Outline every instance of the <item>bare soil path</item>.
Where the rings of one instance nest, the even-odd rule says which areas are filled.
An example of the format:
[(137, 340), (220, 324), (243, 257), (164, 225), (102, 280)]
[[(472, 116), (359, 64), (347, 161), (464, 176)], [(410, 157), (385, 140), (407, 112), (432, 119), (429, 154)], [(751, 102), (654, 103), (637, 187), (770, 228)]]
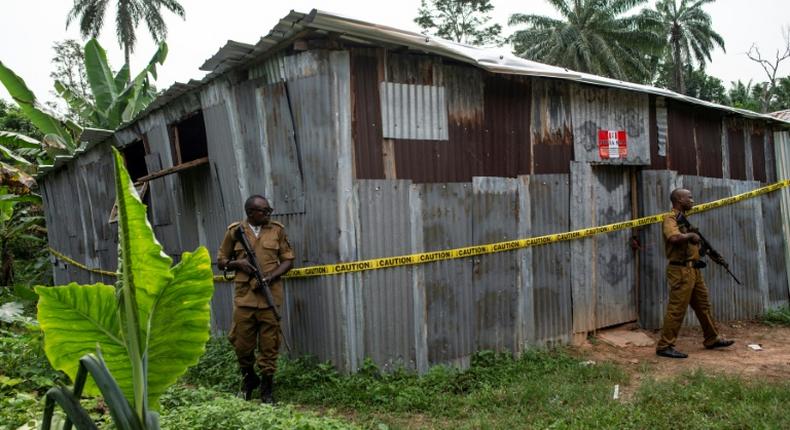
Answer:
[[(610, 362), (621, 365), (631, 376), (631, 383), (629, 387), (624, 387), (626, 397), (637, 389), (643, 379), (648, 378), (661, 380), (699, 369), (709, 373), (722, 373), (740, 377), (749, 380), (757, 379), (770, 380), (790, 380), (790, 327), (773, 327), (754, 322), (731, 321), (718, 324), (720, 335), (725, 338), (735, 340), (735, 344), (729, 348), (706, 350), (702, 344), (703, 337), (700, 329), (694, 327), (682, 329), (675, 348), (690, 355), (685, 359), (672, 359), (655, 356), (655, 341), (659, 336), (658, 331), (646, 331), (627, 326), (601, 331), (584, 344), (573, 349), (579, 356), (597, 363)], [(644, 338), (650, 338), (654, 341), (649, 346), (637, 346), (631, 343), (624, 346), (614, 346), (610, 339), (628, 339), (640, 334)], [(750, 343), (760, 345), (763, 350), (757, 351), (749, 347)]]

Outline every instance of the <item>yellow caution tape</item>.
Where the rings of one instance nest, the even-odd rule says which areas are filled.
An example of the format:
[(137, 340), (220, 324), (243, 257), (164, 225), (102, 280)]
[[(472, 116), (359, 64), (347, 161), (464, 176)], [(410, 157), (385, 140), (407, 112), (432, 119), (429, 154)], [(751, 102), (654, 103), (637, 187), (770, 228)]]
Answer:
[[(96, 268), (92, 268), (85, 265), (71, 258), (51, 247), (48, 247), (49, 252), (58, 258), (74, 266), (87, 271), (94, 273), (100, 274), (105, 276), (109, 276), (116, 277), (117, 273)], [(228, 280), (221, 276), (214, 276), (214, 282), (227, 282)]]
[[(564, 241), (579, 239), (596, 235), (662, 222), (663, 218), (672, 212), (659, 214), (611, 224), (572, 231), (529, 238), (453, 249), (380, 258), (326, 265), (312, 266), (290, 270), (284, 278), (301, 278), (357, 272), (412, 265), (463, 258), (480, 255), (509, 251)], [(736, 203), (790, 186), (790, 179), (784, 180), (741, 194), (695, 206), (688, 214), (697, 213)], [(57, 257), (77, 267), (92, 272), (115, 277), (116, 273), (88, 267), (49, 247), (50, 252)], [(223, 276), (214, 276), (214, 282), (228, 282)]]
[[(643, 226), (654, 223), (661, 222), (665, 216), (671, 212), (649, 216), (627, 221), (562, 233), (468, 247), (366, 260), (336, 264), (315, 266), (293, 269), (286, 274), (285, 278), (297, 278), (348, 273), (386, 268), (420, 264), (431, 262), (449, 260), (513, 250), (588, 237), (594, 235)], [(784, 180), (751, 191), (715, 201), (698, 205), (688, 212), (690, 214), (697, 213), (732, 204), (780, 189), (790, 185), (790, 180)]]
[(74, 266), (87, 271), (107, 276), (116, 276), (116, 272), (108, 271), (96, 268), (91, 268), (63, 254), (51, 247), (48, 247), (49, 252), (58, 258)]

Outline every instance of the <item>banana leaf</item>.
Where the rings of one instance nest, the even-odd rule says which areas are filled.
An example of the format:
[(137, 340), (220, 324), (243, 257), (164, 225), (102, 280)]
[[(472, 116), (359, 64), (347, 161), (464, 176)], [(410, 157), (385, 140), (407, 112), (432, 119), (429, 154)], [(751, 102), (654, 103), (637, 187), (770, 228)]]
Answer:
[(18, 105), (23, 114), (44, 134), (53, 134), (59, 136), (64, 140), (66, 147), (71, 149), (72, 151), (76, 148), (75, 139), (68, 131), (58, 118), (39, 105), (34, 94), (29, 89), (22, 78), (8, 68), (0, 60), (0, 80)]
[(54, 368), (62, 370), (71, 377), (75, 377), (80, 357), (95, 350), (97, 342), (101, 347), (107, 366), (139, 416), (144, 417), (146, 402), (156, 411), (160, 395), (191, 365), (197, 362), (209, 337), (209, 303), (213, 293), (211, 262), (207, 250), (202, 246), (193, 253), (185, 252), (179, 264), (171, 267), (172, 261), (163, 251), (146, 217), (146, 207), (142, 204), (117, 150), (113, 150), (115, 163), (119, 237), (119, 265), (118, 282), (115, 287), (101, 284), (83, 286), (75, 284), (57, 287), (36, 287), (39, 297), (38, 318), (45, 337), (45, 351)]

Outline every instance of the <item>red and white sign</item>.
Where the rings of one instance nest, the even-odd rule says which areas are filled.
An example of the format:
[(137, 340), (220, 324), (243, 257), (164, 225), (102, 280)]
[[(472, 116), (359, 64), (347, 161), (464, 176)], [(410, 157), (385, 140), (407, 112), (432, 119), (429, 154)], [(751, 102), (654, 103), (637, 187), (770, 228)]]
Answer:
[(599, 154), (601, 159), (612, 159), (625, 158), (627, 155), (627, 143), (625, 130), (599, 130), (598, 134)]

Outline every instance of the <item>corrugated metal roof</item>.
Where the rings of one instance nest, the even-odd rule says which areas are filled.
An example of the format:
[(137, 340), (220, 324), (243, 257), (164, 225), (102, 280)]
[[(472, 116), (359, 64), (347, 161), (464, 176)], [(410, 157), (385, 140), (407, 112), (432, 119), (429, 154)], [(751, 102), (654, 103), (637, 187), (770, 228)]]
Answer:
[(56, 170), (66, 164), (73, 159), (93, 148), (97, 144), (104, 141), (112, 136), (114, 132), (111, 130), (92, 128), (85, 128), (80, 136), (79, 140), (81, 144), (80, 148), (70, 155), (59, 155), (54, 158), (51, 165), (40, 165), (36, 177), (40, 178), (52, 171)]
[[(292, 11), (254, 45), (250, 45), (230, 40), (213, 56), (204, 62), (200, 69), (211, 72), (199, 81), (191, 81), (187, 86), (197, 87), (234, 68), (254, 61), (304, 30), (316, 30), (337, 33), (343, 39), (374, 44), (405, 46), (414, 50), (454, 59), (461, 62), (472, 64), (494, 73), (549, 77), (652, 94), (725, 111), (748, 117), (782, 121), (790, 124), (790, 118), (772, 116), (704, 101), (661, 88), (607, 78), (531, 61), (513, 55), (505, 48), (481, 48), (460, 44), (435, 37), (350, 18), (315, 9), (308, 14)], [(180, 90), (185, 84), (176, 83), (161, 95), (144, 111), (138, 115), (138, 119), (183, 93), (170, 91), (175, 87)]]
[(790, 122), (790, 109), (785, 109), (787, 110), (784, 110), (773, 112), (769, 114), (771, 116), (780, 119), (784, 121)]
[[(230, 40), (202, 65), (200, 69), (210, 72), (199, 80), (191, 80), (187, 83), (176, 82), (161, 94), (132, 120), (117, 129), (122, 130), (173, 100), (198, 89), (212, 80), (230, 70), (257, 61), (266, 54), (275, 53), (282, 44), (305, 30), (332, 32), (347, 40), (383, 45), (404, 46), (417, 51), (433, 54), (471, 64), (494, 73), (549, 77), (652, 94), (725, 111), (752, 118), (758, 118), (790, 124), (790, 110), (777, 112), (769, 115), (712, 103), (676, 93), (670, 90), (577, 72), (524, 59), (513, 55), (505, 48), (480, 48), (461, 44), (430, 36), (350, 18), (314, 9), (308, 14), (292, 11), (275, 25), (268, 34), (252, 45)], [(52, 166), (41, 166), (39, 177), (44, 175), (67, 162), (73, 157), (58, 158)]]

